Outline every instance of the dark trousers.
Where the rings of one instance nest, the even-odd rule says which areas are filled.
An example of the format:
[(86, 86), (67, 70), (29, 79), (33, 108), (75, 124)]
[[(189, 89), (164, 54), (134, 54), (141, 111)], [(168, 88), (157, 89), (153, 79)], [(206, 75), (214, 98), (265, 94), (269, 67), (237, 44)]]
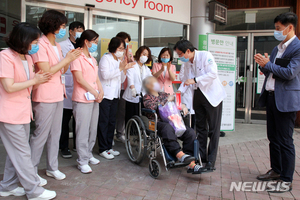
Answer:
[(178, 142), (177, 139), (179, 139), (183, 142), (183, 146), (182, 151), (187, 154), (193, 156), (194, 148), (194, 140), (196, 139), (196, 135), (193, 129), (186, 127), (187, 129), (181, 137), (177, 138), (174, 128), (168, 123), (162, 122), (158, 122), (157, 125), (157, 130), (158, 134), (162, 139), (165, 146), (168, 152), (174, 157), (181, 151), (181, 147)]
[(125, 121), (126, 125), (128, 121), (135, 115), (139, 115), (139, 103), (133, 103), (126, 101), (126, 106)]
[(104, 151), (112, 149), (112, 144), (114, 135), (116, 120), (116, 116), (118, 105), (118, 99), (114, 98), (116, 99), (111, 100), (105, 99), (100, 103), (99, 110), (99, 115), (98, 128), (97, 135), (98, 139), (99, 151), (100, 153)]
[(116, 118), (116, 134), (117, 138), (125, 135), (125, 125), (126, 127), (125, 120), (126, 106), (126, 102), (122, 97), (124, 93), (124, 90), (121, 90), (120, 98), (118, 102), (118, 106)]
[[(61, 131), (60, 142), (60, 148), (61, 150), (68, 149), (69, 147), (69, 123), (73, 115), (73, 110), (71, 109), (63, 109), (62, 127)], [(73, 118), (72, 124), (73, 134), (73, 148), (76, 149), (76, 135), (75, 131), (76, 123), (74, 117)]]
[(292, 182), (295, 168), (295, 149), (293, 141), (293, 134), (296, 117), (296, 112), (280, 112), (276, 106), (274, 93), (270, 93), (267, 98), (267, 134), (269, 142), (270, 157), (271, 167), (276, 173), (280, 174), (282, 180), (288, 182)]
[[(212, 106), (207, 99), (199, 89), (196, 89), (194, 95), (194, 100), (193, 107), (195, 111), (196, 117), (196, 131), (199, 133), (198, 138), (200, 145), (200, 153), (202, 161), (206, 161), (214, 163), (216, 160), (218, 150), (220, 133), (221, 122), (222, 112), (222, 102), (216, 107)], [(209, 131), (210, 139), (209, 144), (207, 150), (208, 134), (208, 129)]]

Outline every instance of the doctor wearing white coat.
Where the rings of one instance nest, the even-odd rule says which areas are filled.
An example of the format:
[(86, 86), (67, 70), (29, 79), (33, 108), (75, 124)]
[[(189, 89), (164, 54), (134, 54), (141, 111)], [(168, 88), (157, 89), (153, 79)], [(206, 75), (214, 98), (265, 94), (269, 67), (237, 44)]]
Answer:
[(135, 96), (139, 94), (145, 95), (145, 92), (142, 86), (143, 82), (144, 79), (149, 76), (153, 76), (149, 68), (146, 64), (149, 64), (152, 60), (151, 54), (151, 50), (147, 47), (145, 46), (141, 46), (136, 52), (134, 58), (136, 60), (136, 64), (130, 69), (127, 72), (128, 87), (126, 89), (123, 95), (123, 99), (126, 100), (126, 104), (125, 123), (127, 123), (132, 116), (140, 114), (139, 113), (139, 101), (140, 97)]
[[(64, 98), (63, 103), (63, 112), (62, 127), (60, 141), (60, 153), (62, 157), (67, 159), (72, 157), (72, 155), (69, 149), (69, 123), (73, 115), (72, 105), (73, 83), (73, 77), (69, 67), (65, 74), (65, 82), (66, 94), (67, 98)], [(85, 29), (84, 24), (80, 22), (76, 21), (72, 22), (69, 26), (69, 38), (59, 43), (61, 46), (63, 56), (65, 57), (68, 52), (73, 49), (75, 49), (76, 41), (76, 39), (80, 38), (81, 34)], [(76, 139), (75, 126), (76, 126), (74, 118), (73, 119), (73, 149), (76, 149)]]
[[(190, 68), (191, 70), (192, 78), (187, 79), (183, 84), (187, 86), (193, 85), (194, 89), (193, 105), (196, 115), (196, 129), (199, 134), (198, 138), (200, 145), (200, 152), (202, 161), (206, 163), (207, 170), (215, 170), (215, 163), (217, 155), (219, 142), (222, 112), (222, 103), (226, 96), (225, 90), (219, 79), (218, 75), (217, 64), (215, 63), (213, 55), (209, 52), (205, 51), (197, 51), (190, 41), (182, 40), (175, 45), (174, 49), (179, 56), (181, 61), (184, 62), (184, 68)], [(208, 131), (209, 132), (210, 140), (207, 150)]]

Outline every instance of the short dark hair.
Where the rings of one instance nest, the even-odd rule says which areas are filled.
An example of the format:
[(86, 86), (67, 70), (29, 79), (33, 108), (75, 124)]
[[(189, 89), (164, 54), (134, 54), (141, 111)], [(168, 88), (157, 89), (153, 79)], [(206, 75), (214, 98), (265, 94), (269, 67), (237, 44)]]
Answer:
[(159, 56), (158, 57), (158, 62), (161, 63), (162, 63), (161, 58), (162, 54), (166, 52), (167, 50), (170, 56), (170, 61), (174, 60), (173, 59), (173, 55), (172, 52), (170, 48), (166, 47), (167, 48), (163, 48), (160, 52)]
[(128, 38), (129, 41), (131, 41), (131, 37), (128, 33), (124, 32), (120, 32), (115, 36), (118, 37), (119, 37), (123, 39), (124, 40), (126, 40)]
[(287, 25), (292, 24), (296, 29), (298, 21), (298, 17), (295, 13), (291, 12), (285, 12), (287, 13), (283, 13), (279, 15), (274, 19), (274, 23), (280, 22), (282, 24), (286, 26), (289, 26)]
[(111, 53), (115, 53), (118, 48), (119, 48), (122, 43), (123, 43), (125, 49), (126, 45), (125, 42), (122, 38), (118, 37), (113, 37), (110, 42), (108, 48), (109, 52)]
[(69, 27), (70, 28), (68, 29), (73, 31), (76, 27), (78, 29), (79, 28), (83, 28), (81, 29), (85, 30), (85, 27), (83, 23), (78, 21), (73, 21), (75, 22), (70, 23)]
[(81, 35), (80, 39), (79, 37), (78, 39), (77, 37), (76, 44), (77, 49), (78, 47), (82, 48), (84, 45), (84, 41), (86, 40), (91, 41), (95, 40), (99, 37), (99, 33), (98, 35), (95, 31), (91, 30), (85, 30)]
[(54, 10), (49, 10), (45, 12), (41, 18), (38, 23), (38, 25), (40, 29), (43, 33), (45, 35), (50, 34), (48, 33), (53, 33), (59, 29), (62, 24), (67, 24), (67, 19), (65, 15), (58, 11)]
[(174, 50), (178, 49), (179, 50), (183, 52), (183, 53), (187, 53), (185, 52), (189, 49), (192, 52), (194, 52), (195, 48), (196, 49), (190, 41), (186, 40), (181, 40), (177, 42), (174, 47)]
[(29, 49), (30, 44), (35, 40), (39, 38), (41, 34), (41, 31), (35, 26), (25, 22), (24, 22), (17, 24), (10, 33), (8, 37), (4, 39), (7, 45), (7, 46), (18, 53), (23, 54), (27, 54)]
[(150, 48), (146, 46), (141, 46), (136, 52), (134, 56), (134, 58), (137, 62), (140, 58), (142, 53), (145, 49), (148, 51), (148, 59), (145, 64), (150, 64), (148, 63), (152, 62), (152, 57)]

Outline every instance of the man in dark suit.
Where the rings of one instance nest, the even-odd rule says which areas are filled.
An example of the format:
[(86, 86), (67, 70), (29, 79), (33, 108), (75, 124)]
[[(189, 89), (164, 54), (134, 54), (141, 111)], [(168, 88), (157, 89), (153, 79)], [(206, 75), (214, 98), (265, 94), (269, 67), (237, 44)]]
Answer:
[[(292, 185), (293, 175), (295, 168), (295, 148), (293, 142), (293, 133), (296, 116), (296, 112), (300, 110), (300, 42), (295, 33), (295, 29), (297, 24), (298, 18), (296, 14), (290, 12), (288, 13), (283, 13), (276, 17), (274, 21), (276, 30), (274, 32), (274, 37), (281, 42), (278, 46), (274, 48), (270, 57), (265, 53), (265, 57), (260, 54), (255, 54), (255, 61), (260, 65), (260, 69), (266, 77), (259, 101), (259, 106), (266, 106), (267, 114), (267, 135), (269, 142), (271, 169), (265, 174), (260, 175), (256, 178), (263, 181), (279, 180), (274, 183), (277, 187), (271, 188), (269, 192), (284, 192), (292, 190)], [(276, 59), (282, 59), (283, 64), (280, 65)]]

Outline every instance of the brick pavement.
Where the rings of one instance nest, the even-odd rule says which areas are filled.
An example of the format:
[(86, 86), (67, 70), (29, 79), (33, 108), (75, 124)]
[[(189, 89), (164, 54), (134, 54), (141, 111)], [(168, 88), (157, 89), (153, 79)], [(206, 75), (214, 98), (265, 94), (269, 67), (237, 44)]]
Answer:
[[(154, 179), (149, 176), (147, 161), (140, 166), (133, 164), (127, 159), (125, 154), (121, 159), (113, 161), (102, 162), (97, 166), (92, 166), (93, 170), (92, 174), (85, 175), (80, 173), (77, 169), (74, 163), (69, 166), (59, 168), (67, 175), (67, 179), (62, 181), (57, 181), (47, 177), (48, 184), (45, 188), (56, 191), (58, 195), (56, 200), (65, 200), (69, 199), (76, 200), (123, 200), (127, 199), (134, 200), (170, 199), (175, 200), (190, 199), (205, 200), (230, 199), (241, 200), (245, 199), (254, 200), (259, 200), (300, 199), (300, 134), (295, 134), (294, 138), (295, 140), (297, 158), (295, 175), (294, 176), (293, 191), (281, 194), (270, 194), (266, 192), (230, 192), (229, 188), (232, 181), (242, 181), (247, 182), (252, 181), (256, 181), (255, 177), (260, 173), (265, 173), (269, 168), (268, 143), (266, 139), (251, 141), (229, 145), (220, 146), (218, 159), (216, 165), (217, 170), (213, 173), (198, 175), (187, 174), (185, 169), (174, 169), (168, 172), (163, 169), (163, 172), (159, 179)], [(21, 200), (25, 197), (9, 197), (0, 199), (15, 200)], [(45, 178), (45, 170), (41, 170), (39, 174)]]

